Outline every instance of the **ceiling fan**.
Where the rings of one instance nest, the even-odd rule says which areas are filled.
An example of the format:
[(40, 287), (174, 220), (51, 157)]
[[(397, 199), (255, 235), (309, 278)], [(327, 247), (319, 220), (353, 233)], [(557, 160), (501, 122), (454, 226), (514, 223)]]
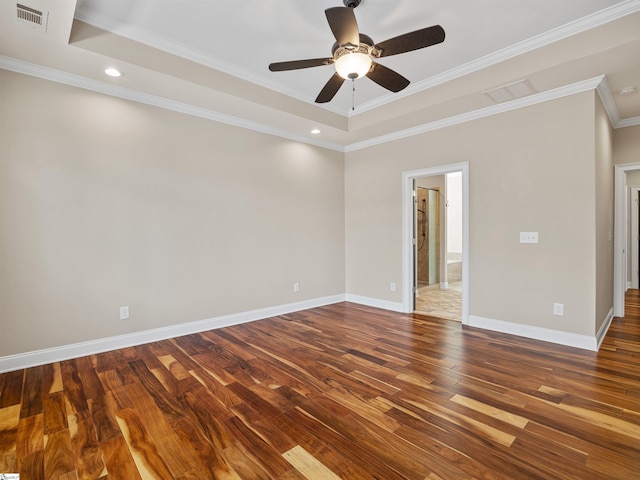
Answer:
[(359, 32), (353, 9), (359, 5), (360, 0), (343, 0), (345, 7), (335, 7), (324, 10), (326, 17), (336, 41), (332, 48), (332, 57), (290, 61), (269, 64), (269, 70), (273, 72), (294, 70), (334, 64), (336, 71), (322, 89), (315, 100), (316, 103), (325, 103), (331, 101), (346, 79), (356, 80), (364, 75), (379, 85), (393, 92), (398, 92), (407, 87), (410, 81), (393, 70), (373, 60), (416, 50), (443, 42), (445, 38), (445, 31), (439, 24), (411, 32), (389, 39), (377, 44), (368, 36)]

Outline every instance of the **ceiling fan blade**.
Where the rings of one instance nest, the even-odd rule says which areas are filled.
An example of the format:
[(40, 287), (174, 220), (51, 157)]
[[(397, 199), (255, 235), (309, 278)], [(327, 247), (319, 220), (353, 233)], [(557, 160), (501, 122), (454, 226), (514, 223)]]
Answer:
[(379, 85), (393, 92), (398, 92), (407, 87), (410, 83), (410, 81), (398, 73), (379, 63), (373, 62), (373, 68), (368, 72), (366, 76)]
[(315, 101), (317, 103), (325, 103), (331, 101), (342, 85), (345, 80), (336, 72), (329, 80), (325, 85), (318, 95)]
[(301, 69), (320, 66), (327, 65), (332, 62), (332, 58), (319, 58), (313, 59), (300, 60), (281, 62), (271, 63), (269, 66), (269, 70), (273, 72), (285, 71)]
[(346, 7), (334, 7), (325, 10), (325, 14), (327, 18), (330, 27), (337, 42), (341, 46), (348, 44), (358, 46), (360, 42), (359, 32), (355, 16), (353, 9)]
[(418, 30), (395, 37), (382, 42), (376, 45), (376, 48), (380, 49), (381, 53), (380, 57), (384, 57), (412, 51), (423, 48), (443, 42), (445, 38), (445, 33), (443, 28), (439, 25), (433, 26)]

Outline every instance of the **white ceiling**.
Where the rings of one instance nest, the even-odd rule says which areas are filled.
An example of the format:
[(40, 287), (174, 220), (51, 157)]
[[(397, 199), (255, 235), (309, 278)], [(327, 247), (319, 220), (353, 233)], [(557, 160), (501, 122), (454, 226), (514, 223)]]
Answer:
[[(329, 57), (334, 40), (323, 11), (328, 8), (343, 5), (341, 0), (247, 0), (239, 1), (169, 0), (79, 0), (76, 17), (92, 25), (188, 58), (198, 58), (214, 67), (307, 101), (312, 102), (334, 71), (333, 66), (318, 67), (301, 71), (271, 73), (266, 69), (270, 62)], [(377, 42), (438, 23), (446, 30), (446, 40), (442, 45), (379, 60), (385, 65), (396, 70), (415, 84), (554, 31), (622, 2), (617, 0), (459, 0), (363, 0), (355, 10), (360, 31), (369, 35)], [(356, 83), (356, 100), (359, 108), (366, 107), (366, 103), (386, 97), (391, 101), (394, 95), (366, 78)], [(351, 88), (347, 81), (329, 106), (346, 115), (352, 106)]]
[[(318, 141), (342, 147), (495, 105), (483, 92), (525, 78), (536, 92), (545, 92), (605, 74), (612, 93), (610, 102), (622, 120), (640, 118), (640, 92), (622, 97), (615, 93), (623, 87), (640, 87), (640, 0), (374, 0), (365, 0), (354, 10), (360, 30), (378, 42), (417, 29), (440, 23), (447, 35), (441, 45), (378, 60), (411, 80), (411, 86), (399, 93), (391, 93), (366, 78), (356, 80), (354, 112), (350, 81), (345, 83), (332, 102), (321, 106), (312, 102), (333, 72), (333, 65), (273, 74), (267, 67), (272, 62), (331, 56), (332, 36), (323, 10), (342, 5), (341, 0), (42, 0), (20, 0), (22, 4), (49, 11), (49, 25), (46, 35), (25, 29), (7, 20), (15, 15), (15, 2), (4, 0), (1, 4), (0, 55), (5, 56), (5, 69), (11, 59), (37, 65), (96, 82), (204, 109), (214, 117), (295, 136), (310, 137), (309, 130), (315, 125), (323, 131)], [(109, 64), (123, 69), (125, 76), (118, 80), (106, 79), (101, 72)]]

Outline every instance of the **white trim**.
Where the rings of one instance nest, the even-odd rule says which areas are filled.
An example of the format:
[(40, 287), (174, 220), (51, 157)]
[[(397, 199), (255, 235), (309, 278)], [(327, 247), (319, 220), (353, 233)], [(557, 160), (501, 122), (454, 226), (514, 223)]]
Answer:
[(146, 93), (130, 89), (50, 68), (41, 66), (10, 57), (0, 55), (0, 68), (15, 72), (148, 105), (225, 124), (287, 139), (344, 153), (350, 152), (444, 128), (556, 99), (590, 90), (597, 89), (614, 128), (640, 125), (640, 116), (621, 121), (604, 75), (548, 91), (485, 108), (457, 115), (418, 126), (346, 145), (342, 145), (296, 134), (264, 124)]
[(627, 258), (626, 246), (627, 242), (626, 231), (627, 217), (625, 176), (626, 172), (640, 169), (640, 163), (632, 163), (628, 164), (614, 165), (614, 268), (613, 291), (613, 315), (617, 317), (623, 317), (625, 312), (624, 301), (625, 288), (627, 281)]
[(401, 313), (403, 312), (401, 303), (384, 300), (353, 294), (346, 294), (346, 301), (363, 305)]
[(640, 125), (640, 116), (636, 116), (638, 117), (632, 117), (620, 120), (616, 126), (615, 124), (615, 128), (623, 128), (632, 126), (636, 126)]
[[(387, 94), (358, 106), (358, 112), (347, 110), (346, 116), (350, 117), (358, 115), (408, 96), (461, 77), (545, 46), (634, 13), (640, 10), (640, 0), (627, 0), (520, 42), (439, 74), (413, 84), (403, 91), (393, 94)], [(80, 5), (76, 12), (74, 18), (99, 28), (194, 62), (220, 71), (311, 104), (313, 98), (300, 92), (293, 93), (265, 74), (258, 73), (188, 45), (183, 44), (141, 28), (133, 28), (122, 24)], [(344, 115), (346, 113), (330, 104), (323, 104), (322, 108)]]
[(404, 172), (402, 174), (402, 312), (410, 314), (413, 310), (413, 246), (412, 242), (413, 220), (413, 180), (420, 177), (440, 175), (457, 172), (462, 172), (462, 228), (463, 232), (462, 261), (462, 324), (467, 324), (469, 317), (469, 260), (470, 256), (469, 247), (469, 162), (458, 163)]
[[(173, 39), (162, 36), (145, 29), (123, 24), (98, 12), (93, 12), (84, 5), (80, 5), (75, 13), (74, 18), (85, 23), (122, 37), (145, 45), (235, 77), (312, 105), (317, 105), (309, 95), (292, 89), (274, 80), (272, 76), (261, 74), (232, 62), (222, 59), (195, 47), (181, 43)], [(341, 115), (346, 115), (342, 109), (333, 104), (328, 103), (320, 106), (325, 109)]]
[(528, 39), (460, 66), (418, 82), (413, 83), (403, 91), (392, 94), (388, 94), (358, 106), (358, 111), (347, 113), (350, 117), (369, 111), (399, 99), (428, 89), (475, 72), (526, 53), (618, 19), (636, 12), (640, 10), (640, 0), (628, 0)]
[(473, 315), (469, 318), (469, 326), (534, 339), (593, 351), (597, 351), (598, 347), (598, 343), (596, 337), (533, 326), (504, 321)]
[(630, 248), (627, 246), (627, 251), (631, 250), (631, 288), (635, 289), (639, 288), (639, 280), (638, 261), (639, 257), (638, 246), (639, 233), (638, 217), (639, 207), (638, 202), (640, 187), (630, 187), (631, 196), (630, 200), (631, 208), (630, 216), (631, 220), (631, 233), (630, 231), (631, 243)]
[(169, 99), (103, 82), (26, 62), (10, 57), (0, 55), (0, 68), (15, 72), (80, 88), (160, 108), (217, 122), (308, 144), (340, 152), (344, 152), (343, 146), (330, 142), (326, 142), (291, 133), (291, 132), (260, 123)]
[[(0, 373), (21, 369), (148, 343), (210, 330), (241, 324), (285, 314), (346, 301), (371, 307), (402, 313), (404, 309), (403, 304), (354, 294), (340, 294), (325, 297), (233, 314), (127, 334), (12, 355), (0, 357)], [(466, 325), (575, 347), (595, 350), (599, 348), (613, 320), (613, 310), (610, 310), (595, 338), (582, 335), (501, 321), (467, 314)]]
[(596, 350), (600, 350), (599, 349), (609, 329), (614, 317), (613, 314), (613, 307), (607, 314), (604, 321), (598, 331), (596, 335)]
[(526, 107), (580, 93), (596, 89), (603, 80), (605, 76), (600, 76), (558, 88), (524, 97), (507, 102), (479, 109), (414, 127), (350, 144), (345, 147), (345, 152), (350, 152), (393, 141), (460, 124), (490, 116)]
[(549, 101), (595, 89), (601, 98), (614, 129), (640, 125), (640, 116), (621, 120), (605, 77), (601, 76), (496, 105), (461, 114), (361, 141), (345, 145), (325, 141), (296, 134), (264, 124), (146, 93), (27, 62), (14, 58), (0, 55), (0, 68), (19, 73), (156, 107), (221, 123), (344, 153), (351, 152), (483, 118)]
[(12, 355), (0, 357), (0, 373), (64, 360), (157, 341), (253, 321), (345, 301), (345, 294), (340, 294), (276, 306), (185, 323), (84, 342)]
[(601, 99), (602, 103), (612, 125), (616, 128), (619, 124), (621, 119), (615, 101), (614, 96), (611, 90), (606, 77), (603, 77), (601, 82), (596, 86), (596, 91)]

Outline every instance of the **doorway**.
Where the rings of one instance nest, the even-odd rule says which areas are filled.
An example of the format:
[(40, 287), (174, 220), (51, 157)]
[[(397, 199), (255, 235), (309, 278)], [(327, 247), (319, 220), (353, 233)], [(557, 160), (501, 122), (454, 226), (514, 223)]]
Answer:
[(639, 217), (640, 211), (639, 207), (640, 203), (640, 187), (634, 185), (640, 184), (637, 179), (632, 179), (632, 177), (640, 177), (640, 171), (627, 173), (627, 180), (626, 184), (630, 186), (630, 198), (628, 204), (630, 208), (630, 233), (628, 242), (631, 246), (627, 248), (631, 253), (631, 259), (628, 274), (627, 286), (634, 289), (640, 288), (640, 258), (639, 260), (640, 244)]
[(627, 177), (640, 170), (640, 163), (615, 165), (614, 170), (614, 267), (613, 304), (613, 317), (624, 317), (625, 308), (624, 301), (626, 288), (633, 280), (630, 264), (632, 252), (628, 251), (630, 242), (633, 249), (633, 242), (628, 237), (631, 227), (628, 221), (632, 209), (628, 206), (629, 196), (627, 181)]
[(414, 313), (432, 316), (461, 322), (462, 311), (461, 268), (462, 262), (461, 253), (461, 219), (459, 213), (461, 204), (461, 172), (456, 172), (443, 175), (422, 177), (414, 180), (415, 199), (414, 204), (414, 258), (415, 278)]
[[(406, 314), (413, 312), (418, 303), (424, 300), (428, 293), (453, 293), (456, 288), (459, 306), (456, 320), (468, 325), (469, 317), (469, 275), (468, 162), (411, 171), (403, 173), (403, 310)], [(456, 177), (459, 184), (459, 249), (452, 258), (447, 243), (447, 219), (449, 212), (442, 212), (450, 207), (445, 186), (446, 176)], [(458, 269), (455, 285), (449, 282), (449, 277), (452, 273), (451, 264)], [(420, 264), (420, 247), (431, 254), (423, 253), (428, 258)], [(414, 197), (414, 187), (421, 187), (425, 190), (419, 199), (420, 188), (416, 188), (416, 192)], [(424, 212), (423, 218), (419, 210)]]

